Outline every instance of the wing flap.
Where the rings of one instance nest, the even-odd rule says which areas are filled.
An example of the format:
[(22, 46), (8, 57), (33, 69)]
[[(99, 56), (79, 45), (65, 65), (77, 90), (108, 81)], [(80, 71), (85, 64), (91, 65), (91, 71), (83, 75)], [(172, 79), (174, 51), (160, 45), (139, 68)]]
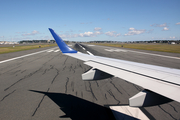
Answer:
[(116, 67), (112, 67), (108, 65), (95, 62), (91, 61), (88, 61), (83, 64), (85, 64), (93, 67), (113, 75), (117, 77), (121, 78), (127, 81), (143, 87), (157, 93), (162, 95), (166, 97), (174, 100), (180, 102), (180, 94), (176, 94), (180, 92), (180, 86), (157, 80), (151, 77), (144, 76), (139, 74), (137, 74), (133, 72), (123, 70)]

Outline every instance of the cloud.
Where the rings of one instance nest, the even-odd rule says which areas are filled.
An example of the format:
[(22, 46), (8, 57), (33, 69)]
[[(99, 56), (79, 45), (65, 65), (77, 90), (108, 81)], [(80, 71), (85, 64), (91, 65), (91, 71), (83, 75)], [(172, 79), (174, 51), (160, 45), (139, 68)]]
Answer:
[(179, 22), (177, 23), (176, 24), (176, 25), (180, 25), (180, 22)]
[(30, 33), (22, 34), (22, 36), (29, 36), (33, 35), (40, 34), (38, 31), (35, 30)]
[(79, 36), (80, 37), (92, 37), (93, 36), (93, 32), (88, 32), (90, 31), (84, 33), (80, 33)]
[[(118, 33), (114, 31), (109, 31), (104, 34), (108, 35), (106, 36), (117, 37), (121, 35), (121, 33)], [(117, 33), (117, 34), (116, 35), (116, 33)]]
[[(87, 32), (74, 34), (71, 32), (75, 32), (71, 30), (72, 31), (65, 31), (67, 32), (63, 34), (59, 34), (60, 37), (65, 38), (70, 38), (83, 37), (95, 37), (104, 33), (101, 31), (103, 29), (99, 27), (95, 27), (94, 30), (94, 32), (89, 31)], [(81, 32), (81, 30), (78, 31)]]
[[(162, 30), (162, 31), (166, 31), (170, 29), (167, 27), (170, 27), (166, 24), (168, 23), (163, 23), (165, 24), (153, 24), (149, 26), (158, 27), (164, 27)], [(176, 24), (177, 24), (177, 23), (176, 22)], [(180, 23), (179, 22), (179, 24), (180, 24)]]
[(167, 24), (168, 23), (163, 23), (165, 24), (153, 24), (149, 26), (158, 27), (168, 27)]
[(170, 29), (166, 27), (164, 27), (162, 31), (166, 31)]
[(96, 28), (95, 26), (94, 31), (98, 31), (102, 29), (103, 28), (97, 27)]
[(103, 34), (103, 33), (99, 31), (91, 32), (90, 31), (86, 32), (77, 34), (60, 34), (60, 37), (65, 38), (70, 38), (83, 37), (94, 37), (98, 35)]
[(28, 32), (26, 32), (14, 32), (17, 34), (24, 34)]
[(138, 30), (134, 28), (129, 28), (129, 32), (126, 34), (123, 35), (125, 36), (136, 35), (141, 34), (146, 32), (146, 30), (144, 29)]
[(98, 35), (103, 34), (103, 32), (97, 31), (93, 33), (95, 34), (93, 35)]
[(149, 29), (151, 30), (147, 31), (147, 33), (151, 33), (155, 30), (153, 29)]

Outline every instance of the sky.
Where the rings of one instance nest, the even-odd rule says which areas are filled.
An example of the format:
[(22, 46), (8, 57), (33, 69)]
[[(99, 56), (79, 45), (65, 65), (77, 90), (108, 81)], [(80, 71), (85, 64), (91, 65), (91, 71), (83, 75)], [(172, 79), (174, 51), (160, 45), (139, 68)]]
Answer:
[(0, 41), (10, 41), (33, 40), (49, 40), (53, 39), (48, 29), (48, 28), (52, 28), (62, 39), (72, 41), (129, 41), (137, 41), (160, 40), (180, 40), (180, 0), (0, 0)]

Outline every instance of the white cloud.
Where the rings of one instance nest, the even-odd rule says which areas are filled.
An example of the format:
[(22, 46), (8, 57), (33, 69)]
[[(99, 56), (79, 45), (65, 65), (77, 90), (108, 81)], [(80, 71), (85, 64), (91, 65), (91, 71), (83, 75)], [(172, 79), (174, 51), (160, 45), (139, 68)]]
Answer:
[(170, 29), (166, 27), (164, 27), (162, 31), (166, 31)]
[(30, 33), (22, 34), (22, 36), (29, 36), (33, 35), (40, 34), (38, 31), (35, 30)]
[(125, 36), (136, 35), (140, 34), (145, 33), (146, 30), (144, 29), (138, 30), (134, 28), (129, 28), (129, 32), (126, 34), (123, 35)]
[[(121, 33), (118, 33), (114, 31), (109, 31), (104, 34), (108, 35), (106, 36), (117, 37), (121, 35)], [(116, 35), (116, 33), (117, 33), (117, 34)]]
[(179, 22), (177, 23), (176, 24), (176, 25), (180, 25), (180, 22)]
[[(149, 26), (160, 27), (165, 27), (161, 30), (163, 31), (166, 31), (170, 29), (167, 27), (170, 27), (166, 24), (168, 23), (163, 23), (165, 24), (153, 24)], [(176, 22), (176, 24), (177, 24), (177, 23)]]
[(167, 24), (168, 23), (163, 23), (165, 24), (153, 24), (149, 26), (160, 27), (168, 27)]
[(103, 34), (103, 33), (99, 31), (93, 32), (88, 31), (88, 32), (81, 33), (77, 34), (60, 34), (60, 37), (65, 38), (70, 38), (83, 37), (94, 37), (98, 35)]
[(103, 32), (97, 31), (93, 33), (95, 34), (93, 35), (98, 35), (103, 34)]
[(129, 28), (129, 32), (131, 30), (135, 30), (135, 28)]
[(102, 29), (103, 28), (97, 27), (96, 28), (95, 26), (94, 31), (98, 31)]
[(89, 37), (93, 36), (93, 32), (88, 32), (90, 31), (84, 33), (80, 33), (79, 36), (81, 37)]

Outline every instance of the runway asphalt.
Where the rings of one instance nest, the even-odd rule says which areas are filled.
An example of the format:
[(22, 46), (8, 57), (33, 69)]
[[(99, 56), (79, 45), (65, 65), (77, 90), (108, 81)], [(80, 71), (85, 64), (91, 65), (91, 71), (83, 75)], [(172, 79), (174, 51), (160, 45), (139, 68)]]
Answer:
[[(0, 120), (30, 120), (28, 119), (37, 120), (61, 120), (87, 120), (114, 119), (114, 117), (108, 106), (111, 105), (128, 105), (128, 99), (143, 89), (140, 87), (115, 77), (98, 81), (82, 81), (81, 75), (91, 67), (84, 65), (82, 61), (64, 55), (59, 51), (55, 51), (60, 48), (54, 47), (49, 48), (42, 48), (35, 50), (24, 51), (8, 54), (0, 54), (0, 61), (9, 59), (41, 51), (43, 51), (39, 53), (9, 61), (0, 64)], [(150, 64), (180, 69), (180, 54), (153, 52), (120, 48), (116, 48), (100, 46), (93, 46), (82, 44), (81, 47), (77, 44), (71, 47), (77, 50), (88, 54), (87, 50), (92, 54), (102, 56)], [(174, 101), (172, 102), (157, 106), (141, 108), (141, 109), (150, 119), (169, 120), (180, 120), (180, 103)], [(51, 50), (44, 51), (45, 49), (53, 49)], [(85, 50), (81, 48), (85, 48)]]

